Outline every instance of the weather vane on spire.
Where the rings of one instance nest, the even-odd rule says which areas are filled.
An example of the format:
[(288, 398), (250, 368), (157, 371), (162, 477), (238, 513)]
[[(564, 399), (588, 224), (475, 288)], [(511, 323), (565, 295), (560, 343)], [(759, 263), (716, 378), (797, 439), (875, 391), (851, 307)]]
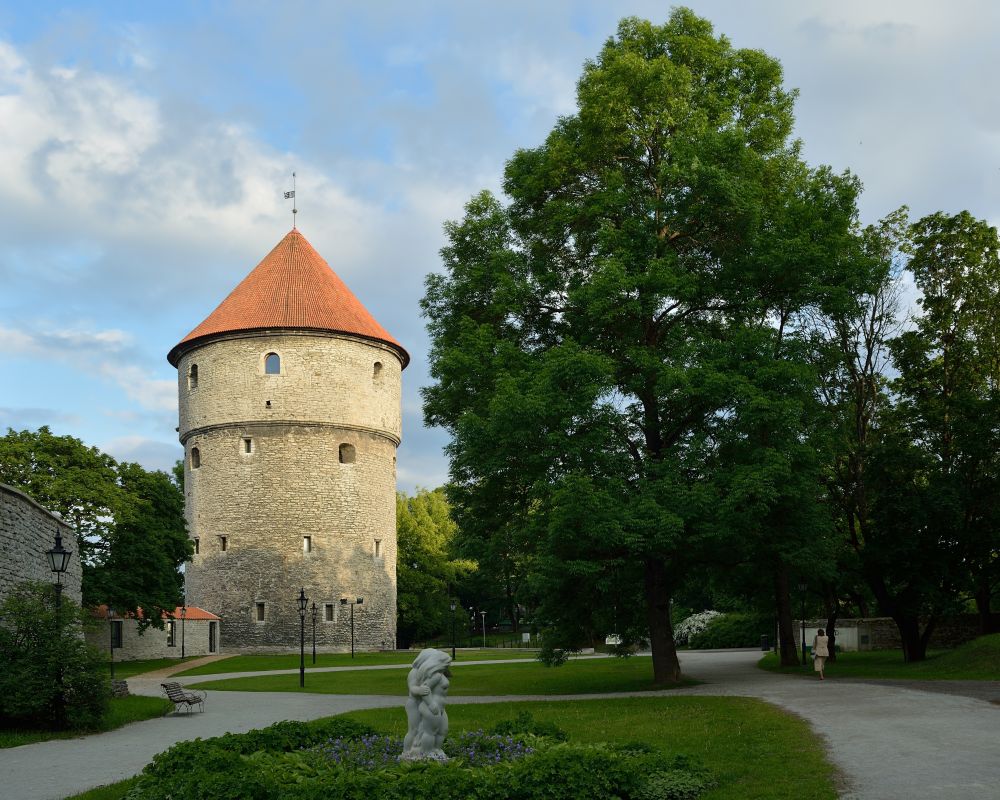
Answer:
[(284, 199), (293, 199), (293, 206), (292, 210), (293, 218), (293, 230), (296, 229), (296, 217), (297, 211), (295, 197), (296, 199), (296, 193), (295, 189), (296, 185), (296, 173), (292, 172), (293, 182), (293, 188), (290, 192), (288, 191), (284, 192)]

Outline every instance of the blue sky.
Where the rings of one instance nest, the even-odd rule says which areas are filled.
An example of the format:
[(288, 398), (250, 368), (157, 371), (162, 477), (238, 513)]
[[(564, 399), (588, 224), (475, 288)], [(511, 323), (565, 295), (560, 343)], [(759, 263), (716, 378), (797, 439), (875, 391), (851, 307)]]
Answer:
[[(281, 195), (298, 172), (299, 227), (381, 323), (406, 345), (414, 359), (404, 374), (404, 440), (398, 460), (400, 488), (438, 485), (446, 479), (445, 434), (422, 426), (419, 388), (427, 383), (427, 340), (418, 306), (425, 274), (439, 269), (443, 221), (460, 217), (464, 201), (481, 188), (497, 190), (504, 163), (517, 148), (538, 145), (559, 115), (574, 111), (574, 86), (584, 60), (595, 55), (622, 15), (664, 20), (670, 5), (642, 0), (575, 2), (411, 2), (0, 3), (0, 429), (46, 425), (148, 467), (167, 468), (181, 453), (176, 437), (176, 374), (164, 358), (168, 350), (205, 317), (290, 228), (290, 215)], [(854, 170), (865, 182), (862, 217), (871, 222), (905, 202), (916, 216), (940, 209), (1000, 221), (1000, 100), (991, 86), (1000, 70), (1000, 6), (986, 2), (831, 2), (780, 0), (750, 4), (734, 1), (689, 4), (741, 47), (761, 48), (783, 62), (787, 85), (800, 89), (796, 129), (809, 162)]]

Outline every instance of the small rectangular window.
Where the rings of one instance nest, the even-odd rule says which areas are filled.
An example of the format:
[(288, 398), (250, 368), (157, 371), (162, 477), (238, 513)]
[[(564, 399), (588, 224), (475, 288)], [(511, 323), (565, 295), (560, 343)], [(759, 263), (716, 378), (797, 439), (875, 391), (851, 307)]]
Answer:
[(252, 453), (252, 438), (244, 438), (243, 441), (244, 449), (244, 453), (248, 454)]
[(194, 554), (199, 554), (200, 550), (200, 540), (197, 536), (194, 539)]
[(328, 603), (324, 605), (324, 622), (332, 622), (334, 619), (334, 604)]
[(220, 545), (222, 551), (227, 551), (228, 541), (226, 536), (220, 536)]
[(123, 632), (122, 621), (118, 620), (112, 620), (111, 645), (112, 649), (120, 649), (122, 645)]
[(382, 558), (381, 548), (381, 544), (382, 544), (381, 540), (376, 539), (374, 542), (374, 554), (375, 558)]
[(255, 606), (256, 608), (256, 622), (265, 622), (265, 602), (256, 602)]
[(312, 540), (311, 536), (303, 536), (303, 553), (310, 553), (312, 549)]
[(176, 646), (176, 642), (175, 629), (176, 623), (172, 620), (167, 622), (167, 646), (172, 647)]

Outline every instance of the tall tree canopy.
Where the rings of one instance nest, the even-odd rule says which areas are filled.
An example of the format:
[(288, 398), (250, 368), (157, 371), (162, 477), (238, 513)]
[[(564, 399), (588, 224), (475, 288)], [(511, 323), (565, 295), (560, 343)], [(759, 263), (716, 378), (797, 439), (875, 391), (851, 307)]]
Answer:
[(0, 439), (0, 481), (21, 489), (49, 509), (57, 512), (76, 529), (78, 546), (83, 565), (83, 596), (85, 604), (110, 603), (122, 613), (144, 611), (143, 624), (162, 627), (161, 612), (173, 610), (183, 598), (183, 578), (179, 568), (191, 556), (192, 548), (186, 529), (183, 494), (176, 482), (163, 472), (148, 472), (137, 464), (118, 463), (111, 457), (71, 436), (55, 436), (47, 426), (36, 431), (10, 431)]
[(475, 562), (456, 557), (454, 550), (456, 526), (451, 517), (449, 505), (442, 489), (429, 490), (421, 489), (413, 496), (397, 493), (397, 631), (398, 647), (408, 647), (413, 642), (445, 631), (450, 620), (450, 606), (457, 582), (476, 568)]
[[(578, 81), (578, 113), (561, 119), (541, 147), (516, 153), (505, 169), (506, 205), (484, 191), (469, 202), (464, 220), (446, 225), (445, 274), (429, 276), (423, 305), (432, 338), (431, 371), (436, 383), (425, 391), (425, 419), (450, 430), (451, 490), (460, 524), (516, 542), (535, 560), (538, 615), (550, 646), (570, 647), (614, 623), (626, 636), (650, 640), (657, 683), (680, 677), (670, 626), (670, 596), (687, 563), (723, 546), (731, 532), (717, 522), (719, 487), (715, 481), (720, 441), (753, 440), (743, 453), (746, 470), (738, 512), (751, 516), (758, 538), (777, 504), (795, 508), (805, 489), (787, 480), (806, 453), (789, 457), (786, 447), (809, 422), (808, 335), (798, 315), (847, 301), (851, 261), (840, 257), (855, 217), (856, 180), (805, 166), (791, 137), (794, 92), (784, 90), (779, 62), (759, 51), (736, 49), (689, 9), (677, 9), (664, 26), (627, 18)], [(784, 543), (772, 548), (778, 573), (803, 553), (790, 539), (804, 537), (809, 515), (785, 525)], [(794, 385), (791, 407), (778, 396)]]

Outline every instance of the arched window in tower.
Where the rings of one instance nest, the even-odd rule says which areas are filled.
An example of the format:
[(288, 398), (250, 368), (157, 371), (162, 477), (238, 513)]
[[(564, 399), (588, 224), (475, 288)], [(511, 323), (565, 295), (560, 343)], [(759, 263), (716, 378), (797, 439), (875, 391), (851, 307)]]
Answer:
[(279, 354), (271, 352), (265, 356), (265, 374), (272, 375), (279, 375), (281, 372), (281, 360)]
[(200, 451), (198, 447), (192, 447), (190, 454), (190, 465), (192, 469), (196, 469), (200, 468), (201, 464)]
[(348, 443), (342, 443), (339, 447), (339, 461), (343, 464), (353, 464), (356, 460), (356, 451), (354, 446)]
[(198, 387), (198, 364), (191, 364), (188, 377), (188, 387), (190, 391)]
[(380, 378), (382, 373), (383, 367), (382, 362), (376, 361), (373, 366), (373, 380), (377, 382)]

